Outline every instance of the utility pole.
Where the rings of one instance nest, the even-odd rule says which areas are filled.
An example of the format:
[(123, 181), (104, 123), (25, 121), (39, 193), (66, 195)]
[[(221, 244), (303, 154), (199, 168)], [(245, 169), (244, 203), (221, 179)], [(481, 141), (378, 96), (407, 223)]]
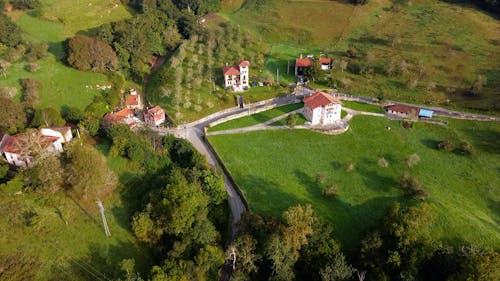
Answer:
[(277, 68), (276, 71), (276, 81), (279, 86), (279, 68)]
[(109, 237), (111, 236), (107, 222), (104, 212), (104, 208), (102, 203), (100, 199), (96, 199), (98, 200), (96, 202), (99, 207), (103, 223), (106, 236)]

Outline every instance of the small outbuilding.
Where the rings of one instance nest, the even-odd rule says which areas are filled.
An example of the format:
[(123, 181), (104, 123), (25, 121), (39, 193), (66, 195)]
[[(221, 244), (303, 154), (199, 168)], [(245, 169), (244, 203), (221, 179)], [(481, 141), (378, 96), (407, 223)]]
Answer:
[(417, 119), (419, 115), (420, 108), (412, 106), (401, 104), (395, 104), (386, 107), (386, 112), (389, 114), (400, 117), (405, 118), (413, 119)]
[(321, 57), (319, 60), (320, 65), (322, 70), (328, 70), (332, 69), (332, 59), (330, 58), (325, 57)]
[(156, 106), (150, 109), (149, 109), (144, 112), (144, 121), (149, 125), (154, 126), (158, 126), (165, 122), (165, 114), (164, 110), (160, 107)]
[(306, 70), (307, 69), (312, 66), (313, 61), (312, 60), (311, 58), (303, 58), (301, 54), (300, 58), (297, 58), (295, 62), (295, 76), (298, 78), (302, 78), (305, 76)]
[(431, 110), (421, 108), (419, 112), (419, 117), (424, 118), (432, 118), (433, 116), (433, 111)]

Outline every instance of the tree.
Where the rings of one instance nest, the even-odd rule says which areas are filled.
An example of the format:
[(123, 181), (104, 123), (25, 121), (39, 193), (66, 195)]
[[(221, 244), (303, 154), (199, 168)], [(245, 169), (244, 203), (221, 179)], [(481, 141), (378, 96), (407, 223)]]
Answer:
[(63, 118), (68, 122), (75, 124), (77, 124), (86, 117), (84, 113), (80, 108), (72, 106), (69, 107), (67, 107), (63, 108), (62, 113)]
[(234, 249), (236, 255), (235, 268), (233, 272), (233, 276), (231, 280), (246, 280), (250, 279), (250, 275), (258, 270), (256, 263), (259, 261), (260, 257), (256, 252), (256, 245), (257, 241), (253, 237), (248, 234), (244, 234), (236, 239), (232, 248)]
[(455, 147), (455, 145), (449, 140), (446, 139), (441, 141), (438, 144), (438, 149), (441, 150), (448, 151), (452, 151)]
[(62, 118), (59, 112), (55, 109), (51, 107), (46, 107), (48, 108), (41, 109), (37, 109), (34, 114), (34, 116), (31, 122), (31, 126), (34, 127), (44, 127), (61, 126), (65, 125), (66, 121)]
[(24, 111), (22, 105), (16, 102), (9, 98), (0, 95), (0, 104), (3, 106), (0, 106), (0, 129), (4, 130), (8, 133), (13, 134), (17, 132), (21, 129), (24, 128), (27, 121), (26, 113)]
[(75, 140), (67, 146), (65, 156), (67, 164), (66, 167), (66, 180), (70, 190), (76, 194), (80, 198), (93, 200), (97, 197), (107, 195), (115, 187), (116, 181), (116, 175), (107, 167), (106, 159), (96, 148), (82, 142)]
[(29, 46), (27, 53), (25, 55), (27, 59), (29, 62), (33, 62), (39, 59), (46, 57), (48, 50), (49, 47), (47, 43), (43, 42), (40, 43), (32, 42)]
[(15, 23), (13, 23), (9, 17), (3, 13), (0, 13), (0, 42), (8, 47), (14, 47), (21, 43), (22, 38), (21, 37), (22, 32), (21, 31)]
[(347, 60), (342, 59), (341, 61), (340, 59), (339, 65), (341, 69), (342, 72), (344, 72), (347, 67), (348, 63)]
[(345, 262), (345, 256), (340, 253), (334, 256), (334, 257), (326, 267), (320, 271), (322, 281), (334, 281), (347, 280), (352, 276), (353, 272), (353, 268)]
[(471, 155), (475, 154), (475, 150), (473, 146), (468, 142), (466, 141), (462, 141), (460, 144), (460, 151), (465, 155)]
[(29, 189), (44, 194), (49, 194), (57, 192), (63, 188), (64, 178), (64, 170), (60, 158), (58, 154), (45, 154), (47, 155), (42, 155), (35, 160), (34, 166), (27, 170), (26, 169), (26, 174), (29, 179)]
[(400, 179), (400, 183), (403, 190), (409, 195), (415, 198), (420, 200), (424, 200), (429, 196), (428, 192), (424, 189), (418, 179), (411, 175), (409, 172), (405, 171), (401, 177)]
[(90, 70), (94, 72), (106, 72), (114, 70), (118, 67), (118, 59), (115, 52), (109, 45), (104, 42), (88, 36), (78, 35), (69, 40), (68, 47), (68, 63), (77, 69), (85, 71)]

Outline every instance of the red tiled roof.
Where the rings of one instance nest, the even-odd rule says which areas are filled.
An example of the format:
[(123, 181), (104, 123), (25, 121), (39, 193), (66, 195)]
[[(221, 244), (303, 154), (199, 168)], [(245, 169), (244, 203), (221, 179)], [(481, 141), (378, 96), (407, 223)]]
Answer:
[(161, 113), (164, 112), (162, 108), (158, 106), (156, 106), (148, 110), (148, 113), (153, 114)]
[(250, 62), (245, 60), (244, 61), (240, 61), (238, 65), (240, 67), (246, 67), (250, 66)]
[(222, 68), (223, 74), (224, 76), (233, 75), (240, 75), (240, 72), (238, 68), (234, 66), (225, 66), (223, 67)]
[[(7, 135), (3, 137), (6, 138), (5, 144), (4, 142), (3, 145), (2, 151), (15, 154), (21, 154), (22, 150), (27, 148), (28, 144), (26, 139), (24, 135), (19, 135), (9, 136)], [(55, 142), (59, 139), (58, 137), (48, 136), (40, 136), (38, 140), (38, 143), (46, 147)]]
[(117, 116), (128, 117), (129, 115), (133, 115), (135, 113), (130, 109), (125, 109), (127, 108), (123, 109), (113, 114)]
[(320, 64), (330, 64), (332, 60), (331, 58), (320, 58), (319, 60)]
[(389, 106), (385, 109), (388, 110), (389, 112), (389, 110), (407, 114), (413, 111), (414, 112), (418, 112), (420, 108), (411, 106), (400, 104), (396, 104), (394, 105)]
[(139, 96), (137, 95), (128, 95), (126, 99), (126, 103), (125, 101), (126, 106), (131, 106), (140, 104), (139, 103)]
[(298, 58), (300, 59), (296, 59), (296, 61), (295, 66), (298, 67), (309, 67), (312, 63), (312, 61), (308, 58)]
[(304, 104), (308, 106), (309, 108), (313, 110), (318, 107), (323, 106), (325, 106), (332, 103), (337, 104), (342, 104), (341, 101), (335, 98), (331, 95), (321, 92), (317, 92), (312, 95), (304, 99)]

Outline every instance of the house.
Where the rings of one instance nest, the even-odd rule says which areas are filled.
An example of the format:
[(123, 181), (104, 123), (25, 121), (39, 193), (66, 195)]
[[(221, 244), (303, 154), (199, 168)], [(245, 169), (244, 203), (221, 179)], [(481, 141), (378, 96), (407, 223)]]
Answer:
[(144, 122), (152, 126), (158, 126), (163, 123), (165, 122), (165, 114), (164, 110), (160, 107), (158, 106), (152, 107), (154, 108), (149, 109), (144, 112)]
[(135, 89), (130, 89), (130, 93), (126, 98), (125, 105), (127, 109), (142, 109), (143, 107), (142, 102), (140, 96)]
[(304, 104), (303, 114), (306, 119), (313, 125), (325, 125), (332, 124), (341, 119), (341, 113), (342, 105), (341, 101), (335, 98), (331, 95), (321, 92), (317, 92), (303, 100)]
[(433, 116), (433, 111), (431, 110), (421, 108), (419, 111), (419, 117), (422, 118), (432, 118)]
[(71, 132), (71, 128), (67, 127), (61, 127), (59, 128), (47, 128), (41, 129), (39, 135), (18, 134), (11, 136), (5, 134), (0, 142), (0, 153), (3, 154), (8, 163), (20, 167), (30, 167), (33, 162), (33, 158), (34, 150), (40, 149), (43, 151), (51, 153), (62, 152), (63, 148), (62, 144), (71, 141), (73, 137)]
[(295, 62), (295, 76), (298, 78), (304, 78), (306, 71), (309, 67), (311, 67), (313, 62), (311, 58), (303, 58), (301, 54), (300, 58), (297, 58)]
[(247, 61), (242, 61), (235, 65), (231, 66), (227, 66), (222, 67), (223, 77), (224, 75), (224, 79), (223, 88), (231, 88), (235, 92), (241, 92), (249, 89), (249, 69), (250, 63)]
[(323, 57), (322, 56), (319, 60), (320, 66), (322, 71), (323, 70), (328, 70), (332, 69), (332, 67), (333, 63), (331, 58)]
[(52, 127), (50, 128), (43, 128), (41, 129), (41, 133), (43, 136), (47, 136), (58, 137), (60, 142), (63, 143), (70, 142), (73, 138), (72, 132), (70, 127)]
[(118, 124), (124, 124), (130, 126), (128, 127), (132, 127), (136, 126), (139, 121), (138, 118), (135, 117), (134, 112), (130, 109), (126, 108), (117, 112), (106, 114), (103, 119), (105, 125), (110, 126), (112, 126)]
[(395, 104), (386, 107), (386, 112), (389, 114), (400, 117), (405, 118), (413, 119), (417, 119), (419, 114), (420, 108), (412, 106), (400, 104)]

